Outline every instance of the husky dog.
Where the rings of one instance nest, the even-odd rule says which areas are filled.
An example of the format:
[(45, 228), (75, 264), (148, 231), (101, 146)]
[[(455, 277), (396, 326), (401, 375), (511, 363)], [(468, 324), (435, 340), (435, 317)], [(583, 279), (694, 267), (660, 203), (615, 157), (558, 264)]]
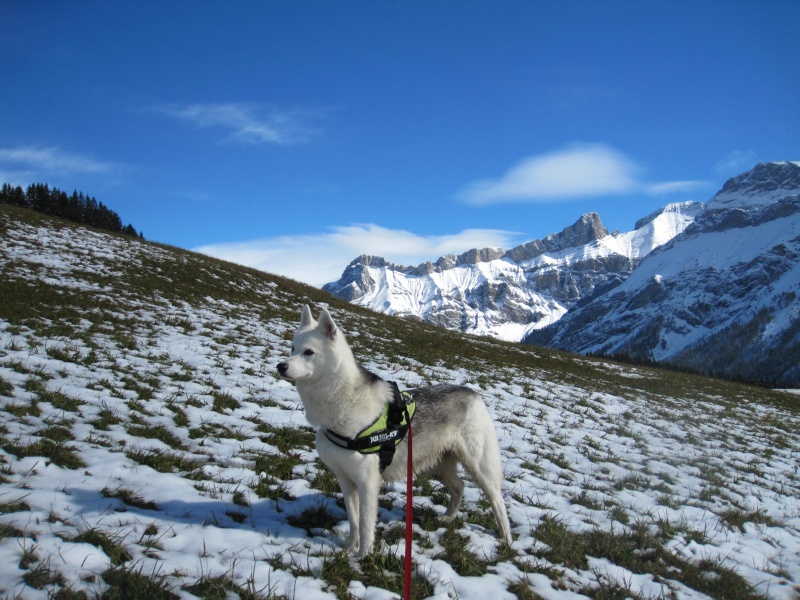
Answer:
[[(394, 386), (368, 371), (357, 362), (342, 333), (327, 310), (323, 309), (317, 322), (306, 305), (302, 310), (300, 325), (294, 336), (291, 356), (276, 367), (284, 379), (294, 380), (309, 423), (317, 427), (316, 448), (321, 459), (336, 475), (343, 494), (350, 527), (348, 550), (362, 558), (372, 552), (377, 515), (378, 497), (382, 482), (406, 478), (407, 438), (397, 445), (392, 462), (381, 473), (378, 453), (364, 453), (337, 445), (328, 435), (333, 431), (340, 438), (354, 438), (376, 421), (394, 397)], [(480, 396), (467, 387), (441, 385), (412, 390), (416, 408), (413, 418), (413, 468), (415, 473), (428, 473), (445, 485), (451, 495), (444, 518), (453, 519), (462, 501), (464, 483), (458, 473), (458, 464), (464, 466), (490, 502), (501, 540), (511, 543), (510, 526), (501, 491), (502, 473), (499, 448), (493, 422)]]

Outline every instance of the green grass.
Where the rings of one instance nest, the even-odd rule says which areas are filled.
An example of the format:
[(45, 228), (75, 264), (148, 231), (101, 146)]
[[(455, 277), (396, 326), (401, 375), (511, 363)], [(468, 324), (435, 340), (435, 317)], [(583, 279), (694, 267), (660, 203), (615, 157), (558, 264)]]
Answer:
[(165, 473), (180, 472), (189, 472), (201, 468), (204, 463), (183, 453), (166, 451), (158, 449), (145, 450), (141, 449), (126, 451), (126, 456), (137, 463), (148, 466), (157, 471)]
[(241, 403), (228, 392), (213, 391), (212, 394), (213, 399), (212, 410), (219, 413), (224, 413), (232, 411), (241, 407)]
[(14, 390), (14, 386), (9, 382), (0, 377), (0, 396), (11, 397)]
[(29, 505), (23, 501), (17, 501), (15, 502), (6, 502), (0, 503), (0, 514), (4, 514), (27, 511), (31, 510)]
[(64, 583), (64, 578), (55, 568), (49, 559), (44, 561), (38, 561), (30, 565), (22, 578), (25, 583), (33, 589), (42, 590), (47, 586), (57, 585), (62, 586)]
[(75, 448), (44, 438), (38, 440), (25, 443), (20, 440), (12, 441), (4, 440), (0, 440), (0, 448), (20, 458), (31, 457), (29, 456), (43, 457), (54, 464), (64, 468), (73, 469), (85, 467), (85, 464)]
[(261, 438), (264, 442), (276, 446), (281, 452), (285, 453), (293, 449), (306, 448), (311, 450), (314, 446), (316, 433), (314, 429), (308, 426), (292, 427), (287, 426), (279, 427), (260, 421), (256, 427), (257, 432), (266, 433)]
[(132, 556), (125, 548), (122, 544), (121, 536), (109, 534), (96, 528), (91, 528), (74, 537), (68, 541), (75, 542), (81, 542), (90, 544), (99, 548), (107, 555), (112, 565), (121, 565), (131, 560)]
[(675, 533), (672, 525), (663, 521), (652, 523), (641, 521), (631, 527), (620, 531), (595, 529), (585, 533), (573, 533), (564, 523), (555, 518), (545, 516), (534, 530), (533, 535), (548, 547), (543, 550), (537, 550), (535, 554), (557, 565), (562, 565), (571, 569), (584, 570), (589, 567), (587, 557), (607, 558), (611, 562), (638, 574), (650, 574), (659, 579), (675, 579), (690, 588), (720, 600), (763, 600), (742, 577), (733, 570), (716, 561), (704, 559), (697, 563), (686, 560), (667, 549), (665, 545)]
[(325, 505), (322, 504), (309, 507), (296, 516), (289, 516), (286, 521), (291, 525), (306, 530), (309, 534), (313, 534), (317, 530), (330, 530), (340, 521), (329, 514)]
[(233, 597), (243, 600), (289, 600), (290, 596), (283, 594), (276, 594), (269, 584), (259, 589), (251, 578), (244, 586), (238, 585), (228, 576), (207, 577), (207, 575), (191, 585), (183, 586), (183, 590), (205, 600), (227, 600)]
[(167, 426), (162, 424), (156, 425), (131, 425), (126, 428), (129, 434), (136, 437), (159, 440), (174, 450), (179, 451), (185, 451), (187, 447)]
[(139, 493), (124, 487), (120, 487), (112, 490), (106, 487), (101, 490), (101, 496), (108, 498), (114, 498), (122, 500), (126, 505), (142, 509), (151, 510), (155, 511), (160, 510), (158, 506), (155, 502), (145, 500)]
[(130, 565), (116, 565), (102, 573), (102, 579), (109, 585), (109, 589), (102, 595), (102, 600), (141, 600), (145, 598), (149, 600), (179, 600), (179, 596), (173, 591), (173, 585), (167, 576), (158, 572), (146, 573), (141, 566)]

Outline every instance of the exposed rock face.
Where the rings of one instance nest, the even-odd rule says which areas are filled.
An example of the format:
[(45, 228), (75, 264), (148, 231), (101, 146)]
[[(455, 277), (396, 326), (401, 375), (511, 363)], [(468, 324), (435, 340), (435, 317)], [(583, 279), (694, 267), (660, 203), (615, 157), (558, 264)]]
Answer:
[(338, 280), (323, 287), (338, 296), (377, 311), (419, 318), (446, 327), (466, 332), (492, 335), (517, 342), (528, 332), (556, 321), (571, 307), (596, 289), (621, 282), (629, 275), (639, 258), (686, 227), (702, 207), (700, 203), (682, 203), (669, 206), (650, 215), (634, 233), (610, 235), (595, 212), (587, 214), (561, 232), (504, 251), (499, 248), (473, 249), (459, 255), (450, 255), (413, 267), (396, 266), (380, 257), (361, 256), (350, 263)]
[(577, 248), (607, 236), (609, 233), (602, 223), (597, 213), (589, 213), (584, 215), (573, 225), (564, 229), (560, 233), (552, 234), (541, 240), (535, 240), (507, 251), (506, 256), (516, 262), (526, 261), (546, 253), (554, 253), (569, 248)]
[(763, 163), (729, 181), (705, 204), (694, 202), (671, 204), (638, 221), (632, 232), (609, 234), (596, 213), (587, 214), (562, 231), (505, 251), (495, 248), (475, 249), (410, 268), (394, 265), (379, 257), (360, 256), (347, 267), (340, 280), (324, 287), (337, 295), (377, 311), (418, 318), (461, 331), (535, 343), (583, 353), (620, 355), (635, 359), (668, 363), (710, 373), (800, 387), (800, 162)]
[(636, 359), (666, 362), (706, 373), (762, 381), (788, 386), (800, 386), (800, 177), (800, 162), (766, 163), (728, 181), (683, 233), (645, 257), (623, 284), (594, 297), (566, 314), (558, 323), (528, 336), (527, 341), (584, 353), (616, 354)]

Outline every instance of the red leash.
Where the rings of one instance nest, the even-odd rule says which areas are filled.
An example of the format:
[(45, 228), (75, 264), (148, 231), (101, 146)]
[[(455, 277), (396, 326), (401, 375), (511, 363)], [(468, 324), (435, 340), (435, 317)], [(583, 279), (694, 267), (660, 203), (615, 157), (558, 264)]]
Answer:
[(404, 570), (404, 600), (411, 600), (412, 560), (412, 541), (413, 519), (413, 488), (412, 481), (413, 477), (412, 456), (412, 431), (411, 424), (409, 423), (407, 435), (408, 441), (407, 480), (406, 530), (406, 538)]

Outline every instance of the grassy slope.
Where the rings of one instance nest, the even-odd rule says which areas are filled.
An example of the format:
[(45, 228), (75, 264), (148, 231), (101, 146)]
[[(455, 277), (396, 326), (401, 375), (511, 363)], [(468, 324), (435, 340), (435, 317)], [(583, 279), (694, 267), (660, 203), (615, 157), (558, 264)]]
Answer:
[[(0, 578), (0, 594), (29, 596), (164, 595), (180, 591), (198, 596), (299, 597), (297, 586), (343, 598), (364, 588), (398, 590), (397, 524), (404, 497), (392, 487), (383, 498), (380, 531), (385, 550), (358, 566), (335, 552), (344, 517), (333, 481), (313, 454), (313, 435), (305, 425), (291, 386), (274, 378), (274, 367), (287, 348), (301, 305), (327, 303), (346, 332), (357, 355), (371, 368), (409, 384), (451, 381), (480, 386), (498, 422), (506, 473), (509, 509), (519, 543), (509, 550), (491, 544), (492, 521), (474, 489), (468, 493), (463, 518), (445, 529), (431, 518), (444, 501), (437, 483), (419, 481), (417, 596), (443, 593), (434, 574), (444, 561), (460, 577), (495, 575), (511, 593), (526, 599), (567, 589), (594, 597), (648, 597), (639, 574), (672, 590), (688, 589), (717, 598), (777, 597), (797, 583), (797, 563), (787, 562), (779, 547), (764, 564), (746, 565), (728, 543), (778, 545), (782, 530), (798, 538), (798, 407), (793, 396), (702, 377), (624, 365), (463, 335), (426, 325), (365, 312), (305, 285), (173, 248), (98, 233), (7, 206), (0, 208), (0, 314), (0, 556), (15, 567)], [(246, 573), (176, 566), (166, 538), (176, 523), (202, 527), (208, 522), (234, 535), (267, 522), (266, 537), (275, 548)], [(180, 516), (169, 491), (206, 500), (195, 519)], [(285, 528), (305, 530), (321, 546), (286, 546)], [(97, 548), (93, 558), (56, 560), (71, 548)], [(79, 504), (69, 490), (79, 479), (84, 500)], [(52, 499), (47, 507), (38, 500), (49, 489)]]

